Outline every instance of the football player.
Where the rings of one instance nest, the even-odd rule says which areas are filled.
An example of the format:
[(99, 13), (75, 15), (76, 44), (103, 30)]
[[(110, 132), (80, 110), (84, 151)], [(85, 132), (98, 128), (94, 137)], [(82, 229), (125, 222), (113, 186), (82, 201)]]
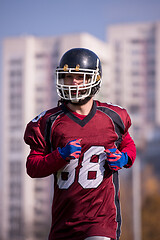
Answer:
[(124, 108), (114, 105), (93, 100), (93, 96), (100, 90), (102, 75), (101, 62), (98, 56), (93, 52), (87, 49), (81, 48), (75, 48), (66, 52), (62, 57), (56, 70), (57, 90), (61, 100), (60, 106), (51, 109), (43, 112), (29, 123), (26, 128), (24, 139), (31, 149), (26, 163), (28, 175), (33, 178), (41, 178), (54, 174), (54, 194), (52, 212), (52, 223), (49, 236), (49, 240), (104, 240), (114, 239), (118, 240), (120, 238), (121, 216), (119, 196), (119, 188), (118, 171), (123, 168), (130, 168), (134, 162), (136, 155), (136, 150), (134, 142), (128, 131), (131, 125), (131, 120), (127, 112)]

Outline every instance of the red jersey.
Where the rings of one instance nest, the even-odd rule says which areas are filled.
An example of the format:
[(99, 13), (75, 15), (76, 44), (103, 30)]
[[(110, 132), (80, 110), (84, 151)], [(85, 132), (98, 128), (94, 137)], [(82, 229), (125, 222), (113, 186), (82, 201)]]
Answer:
[[(115, 239), (119, 239), (121, 220), (119, 198), (119, 190), (118, 171), (111, 171), (108, 166), (106, 159), (105, 149), (116, 148), (123, 152), (127, 152), (129, 159), (128, 164), (124, 167), (130, 167), (134, 162), (136, 155), (135, 145), (128, 132), (131, 122), (130, 118), (126, 110), (117, 106), (111, 104), (101, 103), (94, 100), (93, 106), (89, 114), (85, 118), (80, 119), (63, 104), (61, 106), (44, 112), (31, 121), (27, 126), (24, 138), (26, 143), (30, 145), (31, 151), (27, 159), (27, 173), (32, 177), (44, 177), (53, 174), (55, 179), (54, 184), (54, 196), (52, 210), (52, 224), (49, 237), (49, 240), (81, 240), (91, 236), (104, 236)], [(70, 162), (65, 161), (58, 152), (57, 147), (63, 148), (69, 141), (79, 138), (83, 139), (81, 141), (82, 150), (79, 159), (70, 160)]]

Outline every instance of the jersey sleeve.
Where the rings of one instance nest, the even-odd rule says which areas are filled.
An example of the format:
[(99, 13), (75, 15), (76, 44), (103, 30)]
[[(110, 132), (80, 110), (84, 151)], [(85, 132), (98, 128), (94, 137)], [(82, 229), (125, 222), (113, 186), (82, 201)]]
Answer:
[(129, 128), (131, 127), (132, 123), (131, 124), (131, 119), (126, 109), (122, 109), (121, 114), (120, 112), (121, 119), (123, 123), (123, 125), (122, 140), (119, 147), (117, 148), (122, 152), (126, 152), (128, 156), (128, 163), (124, 166), (127, 168), (131, 167), (133, 164), (135, 160), (136, 156), (136, 147), (134, 142), (129, 133)]
[(26, 144), (30, 146), (30, 148), (43, 153), (46, 152), (46, 143), (44, 138), (44, 134), (43, 136), (42, 131), (39, 121), (37, 122), (31, 122), (33, 121), (29, 122), (26, 128), (24, 136), (24, 140)]
[(135, 160), (136, 156), (136, 147), (134, 142), (129, 133), (130, 132), (126, 132), (124, 138), (123, 138), (121, 143), (118, 149), (122, 152), (126, 152), (129, 158), (128, 162), (125, 166), (125, 168), (128, 168), (132, 166)]
[(24, 140), (27, 145), (29, 145), (31, 150), (35, 150), (39, 152), (46, 153), (47, 151), (47, 147), (45, 139), (45, 132), (47, 116), (47, 111), (44, 111), (37, 116), (27, 124), (24, 135)]
[(28, 175), (33, 178), (45, 177), (50, 175), (54, 173), (67, 164), (67, 163), (60, 155), (58, 150), (57, 149), (50, 153), (49, 153), (47, 144), (46, 143), (45, 138), (45, 134), (46, 118), (44, 117), (45, 113), (43, 115), (41, 114), (30, 122), (28, 124), (25, 131), (24, 138), (25, 143), (29, 145), (31, 150), (30, 149), (30, 154), (28, 155), (26, 164), (27, 172)]
[(57, 149), (52, 152), (46, 155), (44, 155), (44, 153), (33, 150), (31, 150), (29, 155), (27, 158), (26, 166), (28, 175), (33, 178), (39, 178), (48, 176), (55, 173), (56, 172), (67, 164), (66, 160), (63, 159), (60, 155), (58, 149)]
[(124, 134), (123, 138), (128, 134), (128, 130), (131, 126), (131, 119), (128, 113), (124, 108), (122, 114), (121, 118), (123, 122), (124, 126), (124, 131), (123, 136)]

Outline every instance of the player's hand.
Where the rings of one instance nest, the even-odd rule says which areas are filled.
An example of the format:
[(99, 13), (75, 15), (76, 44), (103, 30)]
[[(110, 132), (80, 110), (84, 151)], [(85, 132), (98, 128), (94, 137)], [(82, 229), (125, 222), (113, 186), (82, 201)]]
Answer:
[(111, 149), (106, 149), (105, 151), (107, 156), (107, 160), (109, 167), (111, 170), (115, 170), (116, 171), (120, 169), (125, 165), (128, 163), (128, 157), (127, 153), (121, 152), (117, 149), (115, 148)]
[(80, 143), (82, 139), (77, 139), (73, 140), (67, 143), (65, 147), (61, 148), (58, 147), (58, 150), (62, 158), (66, 160), (74, 159), (79, 158), (79, 157), (81, 153), (81, 145)]

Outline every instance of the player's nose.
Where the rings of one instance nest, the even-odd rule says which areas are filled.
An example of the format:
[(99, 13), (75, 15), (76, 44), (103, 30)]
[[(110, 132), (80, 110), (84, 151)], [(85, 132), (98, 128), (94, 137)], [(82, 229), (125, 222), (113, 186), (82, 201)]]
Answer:
[(73, 81), (72, 79), (73, 85), (78, 85), (79, 84), (79, 80), (75, 77), (73, 77)]

